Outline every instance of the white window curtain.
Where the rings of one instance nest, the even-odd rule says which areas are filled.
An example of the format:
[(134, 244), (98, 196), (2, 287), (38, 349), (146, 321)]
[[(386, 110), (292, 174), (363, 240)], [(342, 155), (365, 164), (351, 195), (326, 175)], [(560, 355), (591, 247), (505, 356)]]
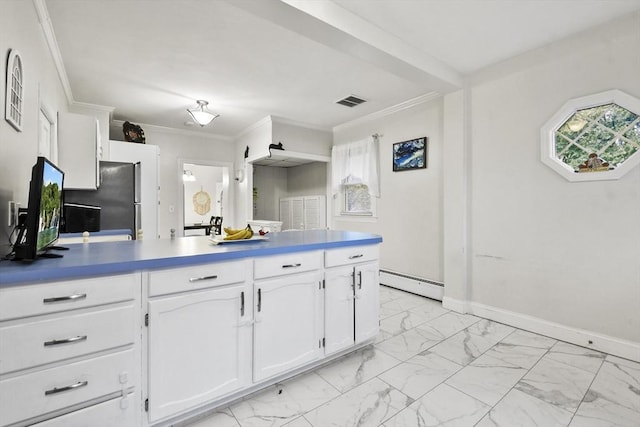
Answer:
[(345, 144), (337, 145), (332, 148), (332, 191), (334, 195), (340, 192), (342, 185), (349, 184), (364, 184), (368, 186), (369, 192), (372, 196), (380, 197), (379, 172), (379, 154), (377, 138), (371, 137), (362, 140)]

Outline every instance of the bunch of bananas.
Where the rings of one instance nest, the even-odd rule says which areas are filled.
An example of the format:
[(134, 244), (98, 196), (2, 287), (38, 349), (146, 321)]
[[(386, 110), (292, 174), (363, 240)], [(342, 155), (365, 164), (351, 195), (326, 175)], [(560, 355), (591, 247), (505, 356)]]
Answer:
[(227, 227), (223, 227), (226, 234), (223, 240), (235, 240), (250, 239), (253, 235), (253, 231), (249, 224), (248, 226), (242, 229), (235, 229)]

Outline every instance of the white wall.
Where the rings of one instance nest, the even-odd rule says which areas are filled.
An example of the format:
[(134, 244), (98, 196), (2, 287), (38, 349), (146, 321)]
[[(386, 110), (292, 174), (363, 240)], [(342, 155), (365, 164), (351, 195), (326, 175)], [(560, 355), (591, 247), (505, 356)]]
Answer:
[[(26, 209), (27, 203), (31, 168), (36, 161), (38, 144), (38, 116), (41, 103), (52, 113), (68, 111), (65, 95), (41, 29), (33, 3), (29, 1), (3, 1), (0, 16), (0, 46), (2, 70), (0, 81), (0, 92), (2, 99), (2, 118), (0, 118), (0, 256), (10, 252), (9, 239), (10, 230), (7, 226), (7, 201), (13, 200), (21, 203)], [(18, 132), (4, 120), (4, 98), (6, 91), (6, 65), (10, 49), (17, 49), (20, 53), (23, 61), (24, 83), (24, 113), (23, 132)]]
[(253, 219), (262, 220), (270, 220), (279, 221), (279, 199), (286, 196), (287, 192), (287, 168), (282, 168), (257, 165), (253, 167), (253, 188), (255, 188), (257, 193), (257, 198), (254, 196), (253, 213)]
[(579, 36), (537, 50), (477, 73), (468, 83), (468, 147), (470, 181), (469, 196), (469, 290), (463, 291), (464, 279), (445, 285), (445, 297), (462, 298), (467, 294), (473, 312), (544, 331), (554, 331), (568, 339), (573, 337), (586, 346), (589, 338), (594, 341), (593, 347), (615, 352), (620, 347), (635, 342), (635, 356), (627, 352), (626, 356), (640, 358), (640, 168), (636, 168), (618, 181), (570, 183), (540, 162), (540, 126), (568, 99), (616, 88), (640, 98), (640, 13)]
[[(347, 218), (332, 216), (331, 228), (369, 232), (381, 235), (382, 239), (380, 268), (442, 283), (443, 274), (442, 147), (443, 98), (437, 98), (374, 120), (360, 121), (353, 125), (345, 124), (334, 131), (335, 145), (363, 139), (375, 133), (383, 135), (379, 138), (381, 194), (377, 202), (377, 218)], [(427, 156), (427, 168), (400, 172), (392, 172), (392, 144), (424, 136), (428, 137)], [(329, 198), (328, 202), (333, 204), (341, 201)]]

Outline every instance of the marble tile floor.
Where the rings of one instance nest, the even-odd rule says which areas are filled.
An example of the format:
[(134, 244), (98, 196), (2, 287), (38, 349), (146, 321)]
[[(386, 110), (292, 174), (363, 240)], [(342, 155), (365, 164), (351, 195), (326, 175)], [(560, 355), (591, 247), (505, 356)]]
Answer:
[(443, 309), (440, 302), (381, 286), (381, 331), (374, 344), (317, 369), (261, 391), (192, 423), (190, 427), (286, 427), (373, 426), (396, 427), (457, 426), (502, 427), (527, 426), (546, 427), (565, 426), (576, 427), (609, 426), (640, 427), (640, 363), (608, 355), (470, 315), (462, 315)]

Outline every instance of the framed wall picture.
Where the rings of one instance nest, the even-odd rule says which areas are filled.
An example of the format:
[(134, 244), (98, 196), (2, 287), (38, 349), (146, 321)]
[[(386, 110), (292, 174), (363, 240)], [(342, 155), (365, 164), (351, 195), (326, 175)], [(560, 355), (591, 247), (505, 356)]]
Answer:
[(427, 136), (393, 144), (393, 171), (401, 171), (426, 168), (427, 162)]
[(7, 64), (6, 79), (5, 119), (9, 123), (18, 131), (22, 131), (24, 110), (24, 76), (22, 59), (18, 51), (13, 48), (9, 53)]

